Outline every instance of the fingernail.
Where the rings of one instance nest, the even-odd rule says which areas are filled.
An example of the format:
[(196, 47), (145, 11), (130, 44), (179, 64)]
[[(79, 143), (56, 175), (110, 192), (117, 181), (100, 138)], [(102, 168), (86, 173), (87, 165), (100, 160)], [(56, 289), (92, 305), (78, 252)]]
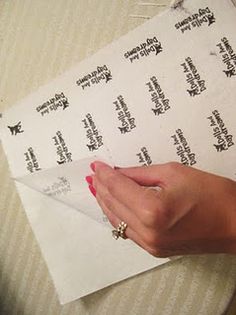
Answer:
[(95, 163), (94, 162), (90, 164), (90, 167), (94, 173), (95, 171)]
[(93, 180), (91, 176), (86, 176), (85, 179), (88, 184), (91, 185), (93, 184)]
[(95, 188), (91, 185), (89, 185), (89, 189), (91, 193), (92, 193), (95, 198), (96, 196), (96, 192)]

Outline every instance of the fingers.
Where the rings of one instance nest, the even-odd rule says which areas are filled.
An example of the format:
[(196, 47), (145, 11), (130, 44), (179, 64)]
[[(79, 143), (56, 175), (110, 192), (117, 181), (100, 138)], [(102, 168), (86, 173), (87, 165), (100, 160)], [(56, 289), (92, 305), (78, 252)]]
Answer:
[(140, 230), (144, 227), (142, 223), (135, 213), (121, 202), (115, 198), (112, 194), (110, 194), (106, 186), (102, 183), (99, 180), (95, 175), (93, 178), (93, 185), (96, 191), (96, 196), (97, 200), (102, 208), (105, 209), (110, 212), (121, 221), (125, 221), (129, 226), (131, 228), (134, 230)]
[(104, 203), (102, 199), (98, 195), (96, 196), (98, 203), (107, 217), (109, 221), (114, 228), (117, 228), (121, 221), (125, 221), (123, 222), (127, 223), (127, 227), (125, 231), (125, 236), (135, 241), (136, 243), (138, 240), (137, 233), (134, 232), (129, 224), (120, 217), (116, 216)]
[(171, 162), (169, 163), (152, 165), (148, 166), (139, 167), (119, 168), (119, 172), (124, 175), (135, 181), (137, 183), (144, 186), (158, 186), (162, 188), (165, 188), (170, 181), (172, 182), (175, 177), (179, 172), (183, 172), (183, 165), (179, 163), (175, 162)]
[(126, 223), (127, 223), (127, 227), (125, 231), (125, 236), (129, 239), (133, 241), (138, 245), (147, 251), (151, 254), (155, 256), (157, 256), (158, 255), (154, 249), (149, 246), (148, 245), (137, 232), (133, 230), (129, 224), (125, 221), (121, 218), (118, 217), (111, 211), (107, 207), (99, 196), (100, 195), (96, 195), (96, 200), (97, 198), (98, 203), (111, 224), (115, 229), (117, 228), (121, 221), (123, 221)]
[[(121, 210), (116, 210), (116, 206), (112, 204), (112, 200), (116, 200), (125, 206), (129, 210), (125, 216), (130, 212), (138, 218), (142, 218), (143, 223), (146, 220), (143, 220), (146, 217), (148, 221), (152, 218), (152, 213), (158, 214), (158, 208), (161, 208), (161, 196), (160, 192), (152, 189), (147, 189), (141, 186), (131, 179), (117, 171), (113, 170), (112, 168), (105, 164), (100, 162), (95, 162), (95, 185), (98, 185), (94, 188), (98, 190), (101, 184), (100, 194), (103, 194), (104, 198), (107, 199), (108, 207), (114, 207), (114, 211), (119, 211)], [(110, 199), (112, 195), (113, 199)], [(96, 184), (96, 180), (98, 184), (100, 185)]]
[(128, 226), (125, 232), (126, 236), (153, 255), (158, 256), (162, 255), (160, 251), (160, 247), (163, 233), (167, 230), (168, 217), (165, 205), (165, 189), (157, 190), (152, 187), (141, 186), (137, 181), (153, 186), (160, 183), (160, 179), (154, 180), (153, 171), (145, 170), (149, 168), (138, 168), (144, 176), (139, 176), (136, 168), (116, 170), (101, 162), (94, 162), (93, 169), (94, 173), (91, 185), (96, 192), (95, 195), (100, 206), (112, 225), (117, 228), (121, 221), (124, 221)]
[(162, 182), (161, 176), (160, 171), (161, 173), (161, 166), (156, 165), (150, 166), (133, 167), (125, 168), (120, 168), (119, 170), (120, 174), (124, 175), (135, 181), (137, 183), (144, 186), (157, 186), (161, 187), (164, 186), (164, 182)]
[[(99, 162), (95, 162), (95, 171), (93, 177), (93, 181), (90, 188), (93, 194), (93, 184), (97, 191), (96, 198), (101, 207), (113, 226), (117, 228), (121, 221), (127, 222), (126, 236), (155, 256), (163, 257), (179, 253), (186, 253), (199, 252), (207, 250), (207, 243), (210, 239), (217, 243), (225, 236), (225, 213), (222, 217), (222, 211), (228, 203), (223, 201), (228, 200), (229, 194), (228, 189), (225, 188), (225, 181), (221, 186), (221, 180), (218, 188), (218, 181), (209, 174), (197, 170), (177, 163), (169, 163), (162, 165), (155, 165), (148, 167), (114, 169), (103, 163)], [(151, 187), (161, 186), (160, 192)], [(222, 199), (222, 193), (226, 192), (226, 199)], [(219, 198), (214, 200), (215, 196), (220, 196)]]

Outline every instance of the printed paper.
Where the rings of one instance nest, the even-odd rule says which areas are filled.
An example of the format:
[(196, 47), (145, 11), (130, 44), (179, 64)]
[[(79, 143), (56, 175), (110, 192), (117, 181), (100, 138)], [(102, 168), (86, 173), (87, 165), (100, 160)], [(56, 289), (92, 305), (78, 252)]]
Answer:
[[(66, 302), (164, 262), (153, 258), (131, 243), (119, 244), (108, 241), (106, 222), (101, 211), (87, 190), (82, 177), (89, 174), (89, 162), (97, 158), (118, 166), (141, 165), (174, 161), (236, 179), (235, 159), (236, 155), (236, 126), (235, 122), (236, 108), (236, 41), (235, 37), (236, 21), (236, 8), (231, 0), (187, 0), (172, 8), (160, 16), (152, 19), (108, 46), (96, 54), (29, 96), (3, 114), (1, 121), (1, 137), (13, 177), (18, 182), (17, 186), (30, 221), (34, 230), (62, 301)], [(100, 248), (104, 261), (104, 267), (100, 272), (100, 281), (95, 275), (97, 252), (95, 256), (90, 249), (95, 240), (103, 244), (104, 251)], [(78, 226), (78, 232), (69, 233), (71, 223), (66, 219), (64, 227), (61, 219), (65, 215), (58, 208), (61, 203), (62, 210), (68, 206)], [(86, 275), (88, 286), (85, 293), (82, 282), (77, 281), (77, 285), (64, 289), (65, 275), (70, 279), (79, 278), (82, 274)], [(63, 235), (60, 246), (54, 246), (59, 233), (55, 224), (60, 221), (63, 228)], [(54, 233), (52, 238), (44, 236), (46, 211), (50, 211), (50, 218), (46, 228)], [(74, 240), (86, 234), (86, 246), (77, 247)], [(43, 211), (34, 203), (47, 201), (51, 208)], [(132, 268), (125, 263), (125, 257), (132, 252), (133, 258)], [(70, 263), (62, 257), (63, 249), (70, 258)], [(89, 259), (87, 264), (79, 263), (84, 255)], [(112, 269), (111, 277), (106, 274), (107, 266)], [(65, 272), (62, 276), (57, 272), (60, 268)], [(86, 219), (87, 227), (79, 223)], [(120, 257), (119, 265), (116, 264), (115, 257)], [(79, 266), (76, 273), (73, 261)]]

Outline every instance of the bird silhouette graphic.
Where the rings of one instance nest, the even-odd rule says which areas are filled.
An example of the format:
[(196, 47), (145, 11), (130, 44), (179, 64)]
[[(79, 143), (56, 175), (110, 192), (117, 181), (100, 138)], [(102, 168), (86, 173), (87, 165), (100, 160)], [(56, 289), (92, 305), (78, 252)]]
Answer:
[(223, 70), (223, 71), (227, 77), (231, 77), (236, 75), (236, 73), (235, 68), (233, 68), (229, 70)]
[(9, 129), (11, 133), (11, 135), (16, 135), (20, 133), (22, 133), (25, 131), (20, 128), (22, 128), (21, 123), (21, 121), (16, 124), (17, 125), (11, 126), (7, 126)]

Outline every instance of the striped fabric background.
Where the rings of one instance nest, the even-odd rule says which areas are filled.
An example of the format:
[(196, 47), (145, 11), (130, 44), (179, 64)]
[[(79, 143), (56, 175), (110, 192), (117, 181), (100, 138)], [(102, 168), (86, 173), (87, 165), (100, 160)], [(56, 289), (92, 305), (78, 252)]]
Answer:
[[(220, 255), (214, 256), (186, 257), (146, 273), (104, 289), (82, 299), (63, 306), (60, 305), (48, 271), (24, 212), (10, 176), (6, 159), (0, 146), (0, 308), (0, 315), (90, 315), (134, 315), (162, 314), (167, 315), (219, 315), (228, 309), (227, 314), (236, 314), (236, 301), (231, 300), (236, 286), (236, 257)], [(156, 14), (164, 8), (169, 0), (56, 0), (0, 0), (0, 111), (2, 111), (40, 86), (107, 44), (141, 23), (148, 17)], [(138, 5), (138, 2), (153, 3), (157, 5)]]

